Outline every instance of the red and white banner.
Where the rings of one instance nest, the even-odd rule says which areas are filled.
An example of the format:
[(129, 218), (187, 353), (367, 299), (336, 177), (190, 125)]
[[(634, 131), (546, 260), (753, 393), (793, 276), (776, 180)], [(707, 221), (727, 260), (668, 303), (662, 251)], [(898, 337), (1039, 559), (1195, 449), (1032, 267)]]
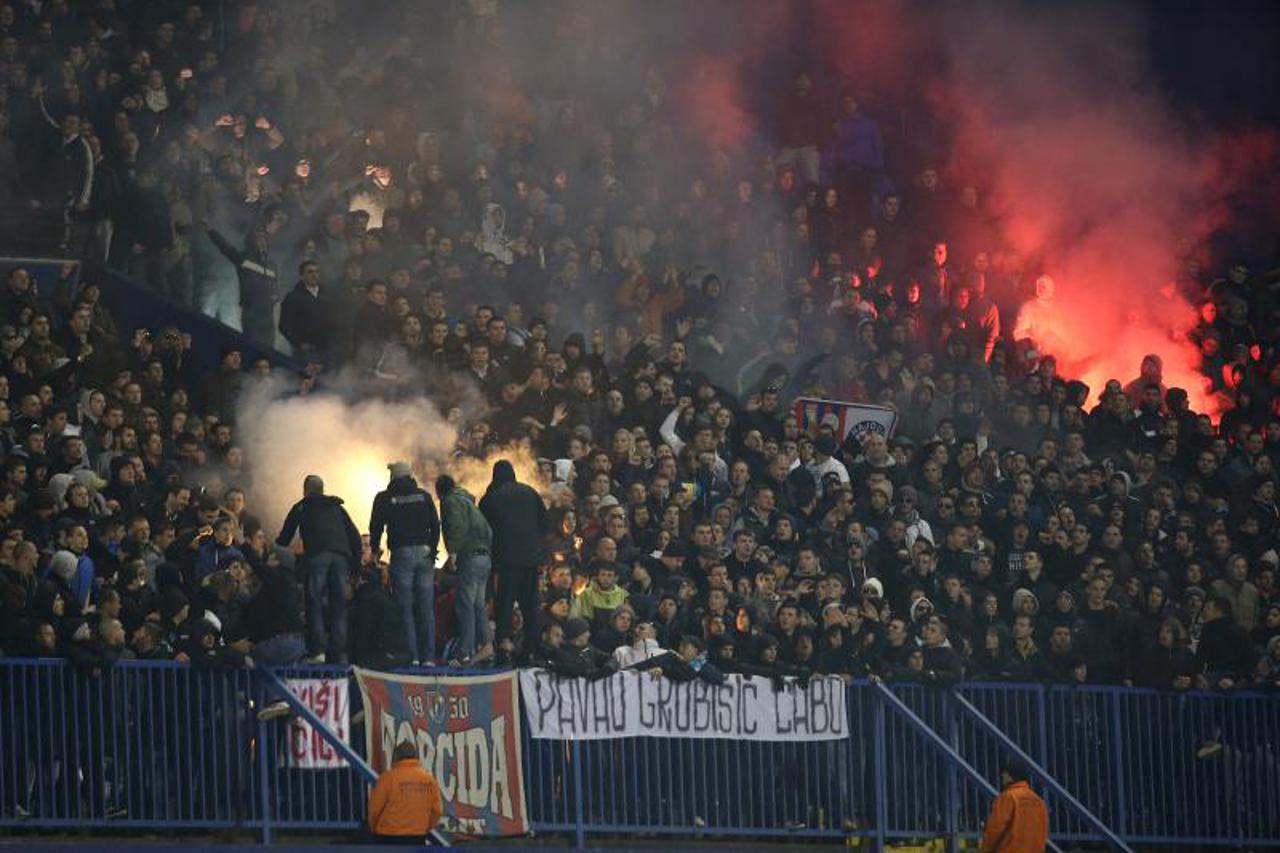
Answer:
[(851, 435), (858, 440), (867, 432), (875, 432), (891, 438), (898, 419), (898, 413), (893, 409), (876, 405), (800, 397), (796, 399), (792, 408), (802, 430), (815, 431), (818, 426), (825, 424), (833, 428), (838, 441), (842, 442)]
[[(286, 687), (330, 729), (345, 742), (349, 743), (349, 684), (346, 678), (336, 679), (286, 679)], [(326, 769), (347, 767), (347, 762), (311, 725), (299, 717), (290, 719), (287, 742), (288, 766), (301, 769)]]
[(448, 832), (478, 837), (524, 835), (529, 831), (523, 779), (518, 679), (514, 671), (482, 676), (412, 676), (355, 669), (365, 708), (366, 758), (373, 769), (380, 773), (390, 765), (395, 745), (408, 740), (416, 745), (422, 764), (435, 776), (443, 796), (445, 811), (443, 826)]

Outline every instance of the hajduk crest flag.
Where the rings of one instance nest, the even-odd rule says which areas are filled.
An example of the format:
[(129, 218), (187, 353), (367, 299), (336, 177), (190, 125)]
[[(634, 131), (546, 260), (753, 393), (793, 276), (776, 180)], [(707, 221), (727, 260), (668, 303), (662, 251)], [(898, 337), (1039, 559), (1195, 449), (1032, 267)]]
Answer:
[(474, 836), (507, 836), (528, 834), (529, 829), (522, 770), (521, 737), (517, 675), (513, 672), (482, 676), (414, 676), (354, 669), (364, 699), (367, 759), (374, 770), (380, 773), (389, 767), (395, 746), (406, 739), (414, 741), (423, 764), (438, 780), (445, 806), (444, 828), (452, 833)]
[(866, 433), (879, 433), (887, 438), (892, 436), (898, 417), (894, 409), (876, 405), (802, 397), (796, 399), (792, 408), (802, 430), (811, 431), (822, 425), (831, 426), (841, 444), (850, 436), (859, 442)]

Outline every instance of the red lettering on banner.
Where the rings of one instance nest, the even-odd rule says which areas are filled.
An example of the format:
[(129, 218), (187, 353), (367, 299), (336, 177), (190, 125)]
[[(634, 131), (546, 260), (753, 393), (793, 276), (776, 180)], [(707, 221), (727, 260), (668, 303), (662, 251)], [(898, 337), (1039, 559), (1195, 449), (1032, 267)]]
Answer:
[[(317, 716), (327, 729), (346, 743), (348, 739), (348, 715), (349, 707), (347, 699), (348, 684), (345, 679), (295, 679), (288, 682), (289, 690)], [(306, 769), (323, 769), (345, 767), (347, 762), (325, 737), (304, 720), (297, 718), (290, 721), (288, 737), (288, 754), (290, 766)]]
[(529, 827), (523, 788), (520, 725), (516, 676), (512, 673), (477, 677), (428, 677), (392, 675), (356, 669), (357, 678), (364, 697), (366, 720), (366, 751), (376, 772), (383, 770), (395, 745), (409, 739), (416, 745), (421, 762), (435, 775), (445, 802), (444, 826), (450, 832), (481, 836), (505, 836), (526, 834)]

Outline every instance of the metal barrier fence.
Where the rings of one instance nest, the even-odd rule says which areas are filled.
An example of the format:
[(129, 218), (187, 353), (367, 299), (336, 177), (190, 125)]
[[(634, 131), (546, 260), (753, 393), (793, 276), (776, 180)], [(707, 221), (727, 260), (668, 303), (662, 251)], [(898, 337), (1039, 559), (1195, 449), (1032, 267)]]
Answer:
[[(256, 712), (269, 700), (264, 679), (251, 670), (208, 671), (168, 662), (128, 662), (102, 673), (80, 673), (59, 660), (0, 660), (0, 827), (245, 828), (258, 830), (357, 829), (363, 817), (367, 787), (354, 769), (294, 769), (285, 760), (287, 725), (257, 720)], [(584, 742), (524, 739), (526, 790), (533, 827), (539, 833), (827, 838), (973, 837), (979, 835), (989, 799), (865, 682), (849, 686), (850, 739), (839, 742), (789, 743), (639, 738)], [(1280, 847), (1280, 697), (1255, 694), (1176, 694), (1134, 689), (1047, 687), (1029, 684), (968, 684), (962, 695), (1129, 843), (1143, 844), (1212, 844)], [(1005, 748), (945, 690), (899, 685), (894, 693), (986, 777), (995, 781)], [(1088, 826), (1047, 794), (1055, 840), (1098, 840)], [(307, 667), (282, 673), (286, 677), (342, 677), (338, 667)], [(353, 725), (352, 746), (363, 755), (363, 730)]]

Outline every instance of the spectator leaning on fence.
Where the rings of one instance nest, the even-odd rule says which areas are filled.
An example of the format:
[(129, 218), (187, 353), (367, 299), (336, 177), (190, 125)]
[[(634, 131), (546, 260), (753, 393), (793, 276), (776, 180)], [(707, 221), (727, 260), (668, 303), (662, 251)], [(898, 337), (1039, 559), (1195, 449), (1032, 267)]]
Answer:
[(414, 742), (405, 740), (396, 746), (392, 756), (392, 765), (381, 774), (370, 792), (367, 811), (367, 828), (377, 842), (421, 846), (425, 841), (427, 834), (438, 826), (443, 815), (443, 800), (438, 782), (423, 765)]
[(1027, 770), (1020, 761), (1008, 761), (1001, 767), (1001, 790), (993, 802), (985, 824), (981, 844), (981, 853), (1044, 853), (1048, 839), (1048, 813), (1044, 803), (1031, 787)]

